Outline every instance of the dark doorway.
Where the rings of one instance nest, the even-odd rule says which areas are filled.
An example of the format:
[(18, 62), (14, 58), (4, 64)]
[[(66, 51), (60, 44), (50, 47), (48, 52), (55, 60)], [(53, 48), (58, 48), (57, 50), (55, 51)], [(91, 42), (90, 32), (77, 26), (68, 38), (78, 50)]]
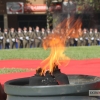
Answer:
[(46, 19), (46, 15), (8, 15), (8, 26), (9, 28), (14, 27), (17, 31), (18, 27), (21, 27), (23, 30), (23, 27), (27, 27), (28, 28), (30, 26), (34, 28), (37, 26), (41, 27), (40, 28), (44, 27), (42, 28), (46, 28), (47, 25), (45, 24), (47, 23)]
[(22, 27), (21, 28), (25, 27), (29, 27), (30, 26), (34, 28), (37, 26), (41, 27), (40, 28), (44, 27), (42, 28), (46, 28), (47, 25), (45, 24), (47, 23), (46, 19), (46, 15), (17, 15), (18, 23), (18, 27)]
[(12, 27), (16, 29), (18, 28), (18, 24), (17, 15), (8, 15), (8, 29), (12, 28)]

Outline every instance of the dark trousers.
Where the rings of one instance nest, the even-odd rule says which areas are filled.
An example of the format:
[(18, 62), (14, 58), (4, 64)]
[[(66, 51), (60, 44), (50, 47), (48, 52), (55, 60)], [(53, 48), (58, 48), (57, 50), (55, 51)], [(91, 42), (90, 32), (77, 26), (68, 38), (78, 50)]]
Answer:
[(5, 43), (5, 49), (10, 49), (11, 47), (10, 48), (10, 43)]

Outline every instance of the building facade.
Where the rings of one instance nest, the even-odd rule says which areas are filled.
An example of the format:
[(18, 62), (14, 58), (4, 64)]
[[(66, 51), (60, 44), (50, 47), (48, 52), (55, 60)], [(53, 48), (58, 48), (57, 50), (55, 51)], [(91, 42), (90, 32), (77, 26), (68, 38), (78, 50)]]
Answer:
[(46, 18), (46, 14), (47, 8), (46, 1), (44, 0), (0, 0), (0, 26), (2, 29), (5, 28), (9, 28), (14, 27), (16, 29), (19, 27), (23, 28), (24, 26), (28, 27), (30, 26), (34, 27), (38, 25), (40, 25), (40, 27), (46, 27), (47, 22)]
[[(44, 28), (48, 27), (48, 26), (52, 28), (54, 26), (51, 24), (55, 24), (58, 18), (63, 16), (63, 12), (62, 7), (63, 9), (63, 4), (64, 0), (6, 0), (0, 0), (0, 26), (2, 29), (7, 28), (15, 27), (13, 28), (17, 29), (19, 27), (23, 28), (24, 26), (28, 27), (31, 26), (35, 28), (37, 26), (44, 27)], [(99, 19), (100, 13), (100, 0), (66, 0), (64, 1), (68, 1), (70, 4), (70, 1), (72, 1), (74, 3), (76, 8), (73, 10), (75, 10), (74, 14), (76, 17), (81, 16), (82, 20), (83, 27), (89, 28), (92, 27), (96, 27), (94, 26), (100, 27), (100, 17)], [(67, 11), (64, 12), (67, 14)], [(69, 10), (69, 5), (68, 8)], [(48, 24), (49, 22), (49, 26)]]

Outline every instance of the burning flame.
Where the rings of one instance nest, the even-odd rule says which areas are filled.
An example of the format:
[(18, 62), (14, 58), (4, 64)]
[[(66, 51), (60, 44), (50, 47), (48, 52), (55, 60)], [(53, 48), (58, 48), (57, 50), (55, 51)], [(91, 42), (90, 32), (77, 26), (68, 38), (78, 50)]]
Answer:
[[(49, 47), (50, 49), (50, 54), (40, 65), (41, 68), (42, 66), (43, 70), (48, 70), (47, 69), (52, 73), (53, 71), (53, 67), (54, 69), (55, 65), (61, 66), (64, 65), (62, 66), (67, 66), (68, 62), (69, 64), (70, 58), (65, 55), (64, 52), (66, 48), (66, 43), (69, 38), (77, 38), (82, 35), (82, 33), (81, 28), (82, 24), (80, 19), (75, 20), (72, 16), (72, 18), (66, 19), (56, 27), (55, 28), (53, 31), (54, 32), (50, 34), (44, 39), (43, 40), (43, 47), (46, 51)], [(42, 72), (44, 73), (46, 71)]]

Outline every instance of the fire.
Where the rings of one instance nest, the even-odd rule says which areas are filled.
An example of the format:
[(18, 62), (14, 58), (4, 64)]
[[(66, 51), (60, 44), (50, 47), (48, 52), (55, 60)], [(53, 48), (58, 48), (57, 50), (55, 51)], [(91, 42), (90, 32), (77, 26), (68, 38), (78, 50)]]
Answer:
[(67, 66), (68, 62), (69, 64), (70, 58), (65, 55), (64, 52), (66, 49), (66, 43), (69, 38), (77, 38), (82, 35), (82, 33), (81, 28), (82, 24), (80, 19), (76, 20), (73, 19), (75, 18), (69, 18), (71, 19), (66, 19), (56, 27), (53, 31), (54, 32), (50, 34), (44, 39), (43, 40), (43, 47), (45, 50), (50, 49), (50, 54), (40, 65), (40, 67), (42, 67), (44, 71), (43, 74), (47, 69), (52, 73), (53, 71), (53, 67), (54, 69), (55, 65), (62, 66)]

